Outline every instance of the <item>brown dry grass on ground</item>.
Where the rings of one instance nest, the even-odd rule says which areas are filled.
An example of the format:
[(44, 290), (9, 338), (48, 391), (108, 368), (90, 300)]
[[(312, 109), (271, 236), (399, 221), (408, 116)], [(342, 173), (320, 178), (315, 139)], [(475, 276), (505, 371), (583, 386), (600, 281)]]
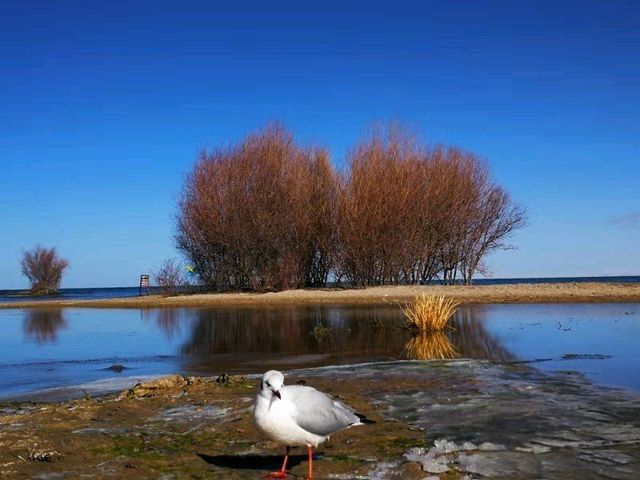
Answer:
[(557, 283), (466, 286), (392, 286), (372, 287), (364, 289), (306, 289), (290, 290), (274, 293), (221, 293), (201, 294), (167, 297), (156, 296), (95, 300), (64, 300), (0, 303), (0, 308), (54, 307), (148, 308), (161, 307), (184, 307), (266, 305), (355, 304), (378, 304), (409, 301), (422, 294), (435, 295), (444, 295), (461, 303), (584, 303), (607, 302), (640, 302), (640, 283), (607, 283), (589, 282), (587, 283)]

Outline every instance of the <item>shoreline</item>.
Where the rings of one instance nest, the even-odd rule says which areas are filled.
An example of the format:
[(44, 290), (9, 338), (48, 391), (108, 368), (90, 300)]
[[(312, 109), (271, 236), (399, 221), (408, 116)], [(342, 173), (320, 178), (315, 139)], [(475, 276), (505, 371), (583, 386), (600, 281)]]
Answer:
[(465, 304), (530, 303), (615, 303), (640, 302), (640, 283), (635, 282), (625, 283), (574, 282), (570, 283), (528, 283), (497, 285), (455, 286), (430, 285), (424, 286), (380, 286), (356, 289), (323, 288), (319, 289), (303, 289), (266, 293), (214, 293), (183, 295), (165, 297), (158, 295), (135, 297), (82, 300), (31, 300), (0, 303), (0, 309), (39, 308), (166, 308), (223, 306), (228, 307), (285, 305), (370, 305), (409, 301), (424, 293), (431, 295), (444, 295)]

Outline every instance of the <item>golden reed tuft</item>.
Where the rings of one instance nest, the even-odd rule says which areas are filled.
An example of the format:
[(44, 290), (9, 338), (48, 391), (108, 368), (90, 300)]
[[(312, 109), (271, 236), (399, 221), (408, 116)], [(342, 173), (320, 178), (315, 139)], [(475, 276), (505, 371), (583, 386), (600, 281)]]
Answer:
[(455, 313), (460, 303), (450, 298), (443, 296), (435, 296), (424, 294), (417, 297), (413, 303), (401, 307), (406, 319), (408, 328), (420, 331), (437, 331), (442, 330), (446, 327), (449, 320)]

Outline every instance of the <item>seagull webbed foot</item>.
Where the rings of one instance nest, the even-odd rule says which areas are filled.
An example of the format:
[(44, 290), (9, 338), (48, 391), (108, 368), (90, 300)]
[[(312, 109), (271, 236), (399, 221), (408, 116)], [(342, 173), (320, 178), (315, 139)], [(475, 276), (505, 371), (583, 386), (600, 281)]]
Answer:
[(270, 480), (275, 479), (285, 479), (286, 477), (286, 471), (278, 471), (276, 472), (272, 472), (266, 475), (265, 478)]

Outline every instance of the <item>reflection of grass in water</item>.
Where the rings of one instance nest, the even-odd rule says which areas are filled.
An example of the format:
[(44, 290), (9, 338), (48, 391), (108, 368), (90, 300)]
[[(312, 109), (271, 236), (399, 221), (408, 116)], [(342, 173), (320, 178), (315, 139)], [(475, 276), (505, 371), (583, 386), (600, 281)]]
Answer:
[(413, 303), (401, 307), (406, 318), (407, 324), (410, 328), (421, 331), (437, 331), (445, 328), (449, 320), (457, 310), (459, 303), (452, 299), (444, 296), (435, 296), (424, 294), (417, 297)]
[(408, 359), (420, 360), (437, 359), (450, 359), (455, 358), (460, 355), (445, 333), (441, 331), (431, 331), (429, 332), (419, 332), (405, 345), (404, 354)]
[(321, 324), (316, 324), (313, 330), (308, 334), (316, 340), (319, 345), (324, 344), (333, 340), (333, 333), (332, 329)]

